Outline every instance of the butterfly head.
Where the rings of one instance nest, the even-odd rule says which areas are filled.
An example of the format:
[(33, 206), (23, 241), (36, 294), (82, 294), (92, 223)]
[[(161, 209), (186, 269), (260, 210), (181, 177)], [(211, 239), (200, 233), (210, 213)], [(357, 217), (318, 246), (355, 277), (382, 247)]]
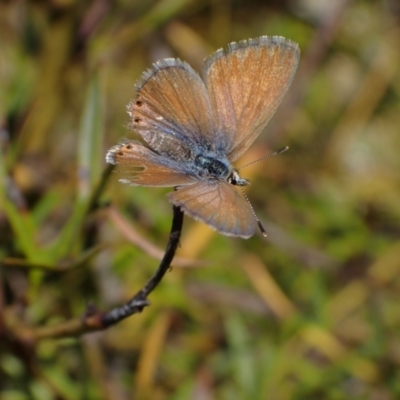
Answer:
[(228, 177), (227, 181), (231, 184), (237, 186), (246, 186), (248, 185), (250, 181), (247, 179), (241, 177), (237, 169), (233, 169)]

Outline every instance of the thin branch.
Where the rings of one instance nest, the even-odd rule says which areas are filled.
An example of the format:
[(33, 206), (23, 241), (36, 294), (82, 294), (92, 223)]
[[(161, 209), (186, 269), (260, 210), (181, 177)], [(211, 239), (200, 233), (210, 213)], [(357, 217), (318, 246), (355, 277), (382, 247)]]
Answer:
[(102, 321), (103, 325), (107, 327), (116, 323), (134, 313), (141, 312), (143, 308), (149, 304), (147, 301), (147, 297), (159, 283), (168, 270), (176, 252), (180, 239), (183, 222), (183, 212), (177, 207), (173, 205), (173, 220), (169, 240), (165, 254), (157, 270), (148, 282), (134, 297), (123, 306), (115, 308), (103, 316)]
[(14, 318), (9, 319), (8, 329), (14, 332), (22, 341), (32, 343), (45, 338), (56, 338), (76, 336), (95, 331), (103, 330), (134, 314), (142, 311), (144, 307), (151, 305), (147, 298), (151, 292), (155, 289), (169, 269), (176, 252), (180, 240), (183, 223), (183, 212), (178, 208), (173, 205), (173, 220), (168, 244), (163, 258), (157, 270), (144, 287), (131, 298), (128, 302), (109, 311), (105, 312), (98, 310), (95, 306), (89, 305), (84, 315), (80, 318), (75, 318), (53, 326), (35, 328), (23, 326), (16, 322)]

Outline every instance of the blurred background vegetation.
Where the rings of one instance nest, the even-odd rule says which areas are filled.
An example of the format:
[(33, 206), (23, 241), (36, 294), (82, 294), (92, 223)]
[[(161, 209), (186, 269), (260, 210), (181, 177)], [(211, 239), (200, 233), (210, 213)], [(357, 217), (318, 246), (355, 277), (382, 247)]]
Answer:
[[(285, 0), (150, 0), (95, 0), (0, 1), (0, 8), (0, 298), (0, 400), (51, 399), (372, 399), (400, 399), (400, 107), (399, 28), (400, 6), (398, 0)], [(151, 63), (165, 57), (180, 57), (199, 70), (205, 56), (230, 42), (262, 35), (281, 35), (300, 43), (302, 53), (300, 68), (285, 101), (271, 123), (238, 166), (289, 144), (289, 153), (254, 164), (243, 172), (252, 182), (247, 194), (269, 234), (266, 240), (259, 234), (248, 240), (223, 237), (199, 223), (186, 218), (178, 261), (150, 297), (151, 306), (108, 330), (70, 338), (52, 339), (52, 327), (84, 313), (89, 302), (105, 310), (122, 303), (142, 287), (155, 269), (168, 239), (172, 214), (163, 189), (133, 188), (119, 184), (117, 173), (110, 174), (105, 191), (97, 186), (105, 169), (104, 153), (122, 137), (131, 137), (125, 106), (134, 96), (134, 82)], [(37, 331), (49, 326), (46, 336)], [(110, 206), (93, 208), (93, 202)]]

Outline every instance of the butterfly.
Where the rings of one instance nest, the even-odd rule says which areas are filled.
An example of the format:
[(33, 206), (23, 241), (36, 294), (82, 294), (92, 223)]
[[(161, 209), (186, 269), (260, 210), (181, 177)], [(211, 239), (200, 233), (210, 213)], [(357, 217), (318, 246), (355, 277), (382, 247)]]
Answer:
[(131, 120), (130, 127), (139, 134), (142, 140), (123, 140), (107, 152), (106, 162), (128, 167), (126, 178), (119, 181), (133, 185), (176, 188), (167, 195), (169, 201), (191, 217), (203, 222), (224, 235), (248, 238), (253, 235), (257, 224), (263, 229), (244, 193), (236, 188), (250, 183), (232, 165), (250, 146), (265, 127), (275, 112), (290, 86), (298, 65), (300, 53), (298, 45), (290, 40), (276, 36), (262, 37), (230, 43), (226, 50), (219, 49), (205, 60), (201, 76), (188, 64), (178, 59), (168, 58), (157, 62), (141, 76), (136, 85), (137, 96), (127, 107)]

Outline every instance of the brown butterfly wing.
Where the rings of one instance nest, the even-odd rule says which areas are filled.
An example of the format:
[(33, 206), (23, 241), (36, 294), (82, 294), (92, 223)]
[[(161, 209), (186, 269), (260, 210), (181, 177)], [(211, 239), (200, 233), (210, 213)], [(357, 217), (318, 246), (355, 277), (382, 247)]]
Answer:
[(270, 37), (264, 36), (259, 38), (230, 44), (227, 51), (219, 50), (206, 60), (203, 72), (215, 117), (216, 130), (223, 133), (226, 138), (226, 153), (232, 162), (242, 155), (259, 135), (275, 112), (287, 91), (294, 76), (298, 64), (300, 51), (297, 44), (282, 37)]
[(120, 182), (134, 185), (149, 186), (175, 186), (192, 184), (194, 182), (190, 176), (182, 171), (179, 165), (170, 160), (155, 153), (140, 143), (135, 141), (125, 141), (109, 149), (106, 157), (106, 161), (111, 164), (123, 166), (123, 170), (118, 172), (124, 172), (125, 179), (120, 179)]
[(131, 116), (133, 129), (139, 133), (148, 145), (158, 153), (169, 157), (175, 160), (184, 160), (191, 157), (191, 147), (212, 142), (214, 134), (212, 113), (207, 91), (203, 81), (200, 77), (188, 64), (177, 59), (165, 59), (154, 64), (153, 68), (145, 72), (136, 85), (137, 93), (136, 99), (128, 105), (128, 111)]
[(175, 191), (168, 194), (168, 199), (175, 205), (180, 207), (183, 211), (194, 219), (202, 221), (214, 229), (225, 235), (232, 236), (238, 236), (244, 238), (248, 238), (254, 234), (256, 223), (255, 218), (249, 205), (239, 191), (233, 186), (225, 182), (212, 182), (214, 183), (199, 182), (189, 186), (182, 187)]

